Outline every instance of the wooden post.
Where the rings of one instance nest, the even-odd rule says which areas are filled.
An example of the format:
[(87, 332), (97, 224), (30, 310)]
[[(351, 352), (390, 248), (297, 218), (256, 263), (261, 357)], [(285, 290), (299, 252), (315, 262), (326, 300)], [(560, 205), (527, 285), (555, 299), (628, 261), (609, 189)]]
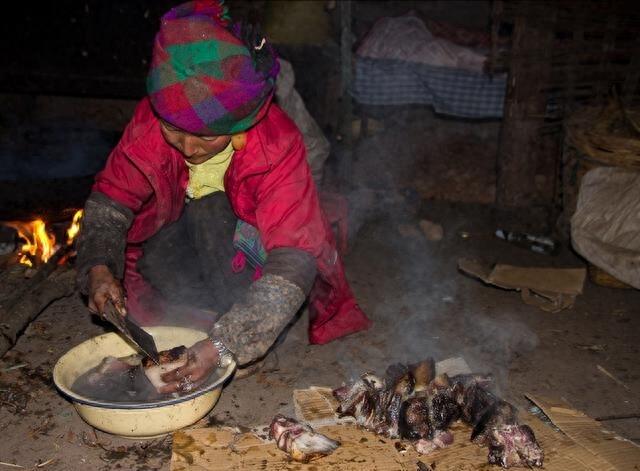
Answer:
[(566, 99), (564, 112), (564, 116), (569, 116), (574, 110), (575, 106), (576, 82), (577, 80), (576, 73), (578, 69), (578, 54), (582, 51), (584, 40), (584, 30), (587, 19), (587, 10), (583, 9), (577, 14), (575, 27), (572, 40), (573, 44), (572, 47), (575, 52), (568, 58), (568, 66), (566, 74), (567, 81), (566, 90)]
[(492, 4), (491, 19), (491, 48), (489, 62), (489, 72), (492, 76), (498, 67), (498, 50), (499, 36), (500, 20), (502, 16), (504, 8), (503, 0), (493, 0)]
[(607, 71), (611, 66), (611, 51), (614, 49), (617, 18), (613, 12), (608, 15), (601, 47), (599, 70), (597, 88), (597, 97), (603, 101), (606, 101), (611, 91), (610, 77), (608, 77)]
[(352, 176), (353, 154), (352, 143), (352, 99), (350, 94), (351, 82), (352, 54), (352, 42), (351, 38), (352, 30), (351, 26), (352, 16), (352, 7), (351, 0), (342, 0), (338, 3), (340, 8), (341, 30), (341, 111), (340, 130), (343, 137), (344, 151), (339, 167), (340, 169), (340, 178), (342, 186), (347, 188), (351, 185)]
[(534, 205), (550, 205), (553, 201), (559, 153), (558, 145), (553, 146), (548, 137), (542, 136), (540, 130), (544, 123), (547, 101), (546, 94), (541, 91), (545, 84), (550, 80), (551, 71), (552, 21), (539, 22), (540, 14), (529, 14), (535, 5), (526, 2), (520, 14), (515, 20), (504, 115), (501, 131), (497, 163), (497, 186), (496, 201), (499, 207), (505, 208), (518, 207), (530, 207)]
[(638, 85), (640, 81), (640, 34), (635, 41), (636, 46), (633, 53), (629, 67), (629, 72), (626, 77), (623, 87), (622, 94), (623, 100), (626, 105), (632, 105), (638, 89)]

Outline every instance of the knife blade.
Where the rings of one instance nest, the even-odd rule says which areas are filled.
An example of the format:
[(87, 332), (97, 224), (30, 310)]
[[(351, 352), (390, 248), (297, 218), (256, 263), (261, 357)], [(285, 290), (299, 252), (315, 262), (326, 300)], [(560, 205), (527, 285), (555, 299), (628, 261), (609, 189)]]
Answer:
[(120, 313), (111, 300), (108, 300), (105, 304), (103, 315), (105, 319), (115, 326), (118, 331), (129, 340), (144, 354), (153, 360), (157, 364), (159, 364), (159, 357), (156, 345), (152, 336), (144, 330), (131, 319), (129, 315), (124, 316)]

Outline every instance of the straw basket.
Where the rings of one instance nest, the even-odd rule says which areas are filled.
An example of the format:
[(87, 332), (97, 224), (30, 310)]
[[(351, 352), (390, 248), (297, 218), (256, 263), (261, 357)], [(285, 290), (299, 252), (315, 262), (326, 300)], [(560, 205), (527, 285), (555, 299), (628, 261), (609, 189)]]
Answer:
[(640, 170), (640, 129), (636, 123), (640, 123), (640, 110), (629, 111), (624, 109), (614, 101), (604, 108), (584, 108), (570, 118), (567, 124), (567, 135), (572, 145), (576, 147), (588, 160), (592, 160), (601, 165), (627, 168)]
[[(575, 113), (567, 120), (564, 159), (563, 191), (566, 223), (575, 211), (578, 193), (582, 178), (589, 170), (598, 167), (617, 167), (640, 170), (640, 110), (625, 110), (618, 101), (613, 100), (605, 107), (594, 107), (584, 108)], [(615, 288), (630, 288), (630, 286), (601, 269), (589, 263), (588, 270), (590, 280), (598, 285)]]
[(612, 275), (598, 267), (588, 262), (587, 267), (589, 278), (592, 282), (601, 286), (612, 288), (623, 289), (633, 289), (633, 287), (619, 280)]

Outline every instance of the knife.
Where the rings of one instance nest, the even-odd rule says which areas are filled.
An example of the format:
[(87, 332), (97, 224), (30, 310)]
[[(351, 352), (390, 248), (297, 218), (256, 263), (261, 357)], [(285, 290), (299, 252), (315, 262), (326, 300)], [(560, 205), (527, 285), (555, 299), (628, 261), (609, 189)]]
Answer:
[(159, 364), (159, 357), (156, 345), (152, 336), (144, 330), (131, 319), (129, 315), (122, 316), (111, 300), (108, 300), (105, 304), (103, 315), (104, 318), (117, 328), (122, 335), (129, 340), (143, 353), (150, 358), (157, 364)]

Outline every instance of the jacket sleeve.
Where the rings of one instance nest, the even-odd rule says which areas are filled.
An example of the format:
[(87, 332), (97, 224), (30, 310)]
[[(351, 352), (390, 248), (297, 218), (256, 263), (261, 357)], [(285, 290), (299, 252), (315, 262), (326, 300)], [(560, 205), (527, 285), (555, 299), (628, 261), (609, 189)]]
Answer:
[(231, 308), (214, 326), (209, 335), (213, 338), (222, 341), (234, 354), (239, 365), (246, 365), (264, 356), (280, 334), (291, 320), (304, 301), (305, 295), (297, 285), (279, 276), (266, 274), (251, 285), (243, 298), (234, 304)]
[(88, 294), (88, 274), (91, 268), (98, 265), (106, 265), (115, 278), (122, 279), (124, 274), (125, 258), (126, 235), (133, 219), (133, 213), (127, 208), (112, 200), (104, 194), (97, 192), (93, 192), (86, 201), (77, 244), (77, 257), (76, 264), (78, 289), (84, 294)]

